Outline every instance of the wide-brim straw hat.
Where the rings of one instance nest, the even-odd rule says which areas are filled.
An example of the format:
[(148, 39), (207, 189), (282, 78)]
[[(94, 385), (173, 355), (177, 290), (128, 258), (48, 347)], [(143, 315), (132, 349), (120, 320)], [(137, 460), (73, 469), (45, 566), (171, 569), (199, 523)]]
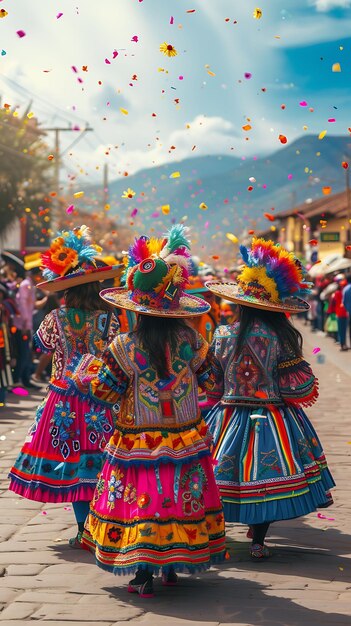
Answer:
[(184, 292), (181, 296), (177, 307), (168, 309), (153, 307), (152, 304), (147, 306), (133, 301), (131, 298), (132, 294), (129, 290), (123, 287), (115, 288), (105, 289), (100, 292), (100, 297), (105, 301), (114, 306), (146, 315), (152, 316), (174, 318), (187, 318), (201, 315), (208, 312), (211, 307), (206, 301), (202, 299)]
[(114, 266), (106, 266), (88, 269), (79, 268), (76, 272), (71, 272), (65, 276), (61, 276), (52, 280), (39, 283), (37, 286), (42, 289), (49, 292), (57, 292), (66, 290), (76, 286), (93, 282), (99, 282), (120, 276), (125, 267), (122, 263)]
[(283, 301), (274, 302), (256, 297), (252, 295), (248, 295), (237, 282), (231, 282), (209, 281), (204, 284), (211, 292), (220, 297), (235, 303), (245, 306), (267, 310), (274, 312), (286, 312), (294, 314), (309, 311), (310, 305), (306, 301), (298, 297), (292, 297), (288, 298)]

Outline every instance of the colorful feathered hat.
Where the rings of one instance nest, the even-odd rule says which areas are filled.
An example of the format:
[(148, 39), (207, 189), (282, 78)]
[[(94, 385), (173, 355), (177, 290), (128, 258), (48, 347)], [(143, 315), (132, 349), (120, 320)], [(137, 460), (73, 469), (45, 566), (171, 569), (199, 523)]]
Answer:
[(211, 281), (206, 283), (207, 287), (217, 295), (233, 302), (248, 306), (280, 312), (298, 313), (309, 309), (309, 304), (300, 297), (310, 293), (310, 285), (306, 280), (306, 271), (295, 255), (272, 241), (267, 241), (262, 238), (253, 238), (251, 250), (240, 245), (241, 255), (245, 264), (237, 278), (237, 282), (219, 282)]
[(126, 287), (103, 290), (100, 294), (103, 299), (113, 305), (139, 313), (164, 317), (189, 317), (202, 314), (208, 311), (210, 307), (204, 300), (188, 294), (184, 290), (188, 280), (189, 273), (190, 243), (186, 236), (186, 228), (182, 225), (174, 225), (164, 238), (151, 238), (144, 236), (135, 239), (134, 243), (130, 246), (126, 263), (125, 281)]
[(37, 286), (50, 292), (61, 291), (86, 283), (101, 281), (118, 276), (123, 271), (123, 265), (108, 265), (99, 263), (98, 256), (101, 252), (101, 248), (92, 243), (90, 232), (88, 226), (82, 226), (69, 231), (63, 231), (53, 240), (49, 249), (41, 255), (42, 274), (46, 281)]

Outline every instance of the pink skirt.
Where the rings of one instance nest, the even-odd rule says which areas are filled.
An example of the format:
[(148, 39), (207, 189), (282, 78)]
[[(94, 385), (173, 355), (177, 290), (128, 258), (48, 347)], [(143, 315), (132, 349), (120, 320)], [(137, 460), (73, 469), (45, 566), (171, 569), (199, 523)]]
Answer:
[[(123, 456), (120, 447), (114, 449), (113, 440), (118, 439), (117, 430), (108, 447), (105, 462), (92, 500), (83, 538), (84, 545), (95, 551), (97, 563), (101, 568), (122, 575), (144, 567), (153, 572), (170, 570), (196, 572), (210, 567), (211, 563), (224, 560), (225, 550), (224, 518), (218, 490), (215, 481), (209, 449), (202, 451), (198, 457), (188, 460), (180, 458), (178, 462), (173, 459), (158, 461), (144, 460), (141, 464), (131, 457), (129, 461), (120, 462), (115, 456)], [(134, 435), (128, 435), (132, 441)]]
[(10, 478), (9, 489), (26, 498), (42, 502), (62, 502), (91, 501), (97, 481), (97, 476), (101, 469), (103, 450), (113, 431), (113, 419), (110, 410), (90, 403), (78, 396), (66, 395), (50, 390), (43, 402), (38, 407), (35, 420), (29, 431), (21, 451), (9, 474)]

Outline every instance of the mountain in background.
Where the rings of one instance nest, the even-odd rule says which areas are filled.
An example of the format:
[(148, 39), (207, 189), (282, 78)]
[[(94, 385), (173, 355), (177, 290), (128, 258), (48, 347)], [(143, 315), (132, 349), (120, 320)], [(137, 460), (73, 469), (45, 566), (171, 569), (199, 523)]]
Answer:
[[(120, 220), (130, 224), (138, 232), (149, 232), (162, 233), (173, 223), (185, 218), (192, 231), (192, 237), (199, 249), (204, 248), (211, 254), (218, 254), (218, 248), (224, 244), (232, 245), (225, 237), (226, 231), (238, 235), (245, 229), (262, 229), (271, 224), (264, 216), (265, 212), (278, 212), (322, 196), (322, 187), (331, 187), (333, 194), (345, 188), (345, 170), (341, 164), (350, 154), (351, 167), (351, 137), (326, 136), (320, 141), (317, 136), (306, 135), (266, 157), (249, 157), (245, 159), (223, 156), (195, 157), (140, 171), (136, 174), (112, 181), (109, 186), (110, 217), (118, 216)], [(85, 196), (98, 204), (102, 204), (102, 189), (97, 186), (85, 187)], [(129, 186), (137, 193), (133, 199), (122, 199), (121, 195)], [(170, 206), (169, 214), (165, 214), (166, 209), (161, 209), (166, 205)], [(206, 211), (199, 208), (201, 202), (207, 206)], [(178, 171), (179, 177), (169, 178)]]

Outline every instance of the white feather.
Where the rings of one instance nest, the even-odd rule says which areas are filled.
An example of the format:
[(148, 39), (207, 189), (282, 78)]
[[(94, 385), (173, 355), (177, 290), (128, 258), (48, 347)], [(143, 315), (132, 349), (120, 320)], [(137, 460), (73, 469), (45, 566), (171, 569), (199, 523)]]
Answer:
[(188, 258), (182, 255), (172, 254), (167, 255), (169, 256), (165, 256), (163, 260), (168, 264), (170, 265), (175, 264), (184, 267), (188, 269), (189, 267), (189, 262)]

